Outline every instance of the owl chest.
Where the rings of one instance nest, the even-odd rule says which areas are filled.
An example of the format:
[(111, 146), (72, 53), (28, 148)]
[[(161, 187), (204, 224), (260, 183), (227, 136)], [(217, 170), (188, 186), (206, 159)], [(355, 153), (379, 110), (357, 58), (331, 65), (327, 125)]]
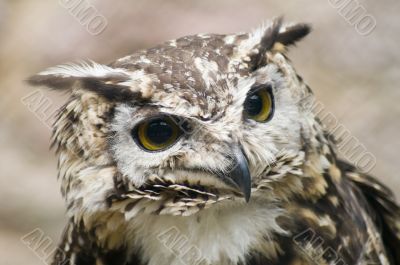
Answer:
[[(144, 215), (136, 217), (128, 226), (127, 241), (130, 248), (140, 255), (142, 261), (147, 261), (147, 265), (166, 264), (172, 265), (191, 264), (216, 264), (220, 265), (237, 264), (244, 261), (250, 252), (263, 245), (270, 234), (283, 232), (275, 222), (276, 217), (281, 214), (281, 209), (261, 208), (251, 204), (228, 205), (214, 209), (204, 210), (197, 214), (188, 217)], [(275, 251), (272, 247), (270, 255), (274, 255)]]

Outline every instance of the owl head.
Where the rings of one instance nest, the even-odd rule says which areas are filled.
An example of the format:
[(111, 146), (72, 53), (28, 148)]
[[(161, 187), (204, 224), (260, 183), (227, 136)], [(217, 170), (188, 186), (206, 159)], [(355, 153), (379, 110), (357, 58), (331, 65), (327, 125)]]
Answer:
[(135, 52), (108, 65), (103, 65), (92, 62), (53, 67), (30, 78), (29, 82), (34, 85), (43, 85), (59, 90), (68, 90), (71, 94), (70, 99), (61, 109), (54, 126), (53, 143), (58, 154), (62, 191), (70, 211), (76, 213), (99, 211), (111, 208), (152, 212), (178, 214), (189, 214), (225, 200), (244, 202), (257, 197), (257, 192), (271, 188), (272, 184), (290, 173), (294, 174), (301, 165), (305, 154), (304, 141), (310, 139), (314, 118), (305, 106), (312, 93), (296, 73), (285, 55), (287, 47), (294, 44), (309, 33), (310, 27), (304, 24), (283, 24), (281, 19), (277, 19), (252, 32), (226, 35), (201, 34), (179, 38), (148, 49)]

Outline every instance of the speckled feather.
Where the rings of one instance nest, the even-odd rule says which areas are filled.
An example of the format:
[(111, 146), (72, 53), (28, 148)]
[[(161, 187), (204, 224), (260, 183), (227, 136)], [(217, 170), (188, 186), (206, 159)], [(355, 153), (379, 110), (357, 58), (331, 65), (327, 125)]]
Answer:
[[(313, 97), (309, 88), (298, 75), (286, 57), (287, 47), (294, 44), (310, 32), (306, 24), (285, 25), (280, 18), (253, 32), (232, 35), (200, 34), (166, 42), (153, 48), (136, 52), (105, 66), (93, 62), (51, 68), (31, 78), (29, 83), (71, 91), (71, 98), (60, 110), (54, 129), (52, 142), (57, 154), (62, 195), (65, 199), (69, 221), (52, 264), (143, 264), (182, 264), (182, 258), (188, 264), (232, 265), (237, 264), (400, 264), (400, 210), (389, 190), (373, 178), (357, 172), (356, 168), (336, 158), (334, 147), (315, 115), (304, 107)], [(163, 113), (181, 117), (192, 123), (192, 131), (167, 151), (155, 153), (144, 152), (132, 141), (130, 132), (137, 122), (158, 113)], [(244, 100), (248, 92), (255, 84), (269, 84), (273, 89), (276, 108), (273, 119), (264, 125), (244, 120), (242, 113)], [(252, 197), (246, 204), (240, 192), (217, 177), (215, 172), (225, 170), (230, 166), (232, 151), (231, 145), (239, 142), (248, 161), (252, 179)], [(186, 243), (199, 249), (200, 257), (186, 256), (166, 248), (157, 236), (172, 227), (176, 228), (186, 239)]]

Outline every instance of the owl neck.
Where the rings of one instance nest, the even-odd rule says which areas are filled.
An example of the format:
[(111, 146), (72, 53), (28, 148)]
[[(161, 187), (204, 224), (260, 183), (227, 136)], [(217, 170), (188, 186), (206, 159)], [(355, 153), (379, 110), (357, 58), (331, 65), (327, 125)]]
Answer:
[(274, 201), (289, 202), (295, 200), (302, 199), (314, 201), (325, 195), (330, 184), (335, 182), (332, 178), (330, 173), (336, 169), (336, 156), (334, 150), (334, 145), (318, 120), (311, 113), (308, 122), (301, 130), (301, 145), (300, 150), (283, 152), (281, 156), (277, 157), (276, 162), (272, 164), (270, 168), (262, 178), (258, 180), (256, 184), (257, 190), (262, 196), (266, 196), (266, 192)]

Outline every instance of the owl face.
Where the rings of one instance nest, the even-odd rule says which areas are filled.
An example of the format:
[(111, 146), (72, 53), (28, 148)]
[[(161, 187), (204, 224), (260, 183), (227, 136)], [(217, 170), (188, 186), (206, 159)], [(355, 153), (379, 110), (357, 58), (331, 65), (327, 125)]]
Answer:
[[(85, 151), (89, 162), (99, 151), (99, 140), (102, 145), (102, 159), (89, 163), (114, 164), (116, 171), (137, 188), (146, 187), (150, 180), (158, 179), (200, 189), (205, 192), (222, 191), (249, 199), (252, 187), (256, 188), (259, 181), (267, 177), (267, 173), (280, 159), (302, 152), (302, 135), (307, 133), (308, 123), (306, 110), (302, 108), (302, 102), (310, 94), (288, 62), (284, 54), (287, 47), (303, 37), (309, 32), (308, 26), (301, 24), (282, 27), (282, 20), (277, 20), (254, 32), (247, 34), (219, 35), (212, 34), (183, 37), (120, 59), (108, 66), (94, 64), (54, 67), (30, 79), (31, 84), (43, 84), (58, 88), (72, 88), (72, 92), (81, 104), (84, 97), (98, 97), (107, 107), (100, 117), (107, 116), (104, 126), (82, 126), (76, 125), (72, 137), (79, 131), (95, 130), (94, 138), (79, 141), (93, 141), (86, 144), (92, 148)], [(87, 111), (87, 117), (99, 114), (95, 111)]]
[[(121, 172), (132, 180), (136, 186), (142, 186), (150, 175), (156, 175), (172, 179), (179, 183), (188, 182), (200, 185), (221, 188), (230, 183), (229, 176), (243, 159), (253, 179), (257, 179), (275, 159), (280, 151), (285, 150), (297, 152), (301, 147), (300, 140), (301, 117), (296, 100), (275, 65), (270, 65), (244, 77), (238, 76), (230, 79), (226, 76), (218, 78), (218, 88), (209, 87), (214, 91), (220, 90), (206, 98), (208, 105), (204, 104), (203, 97), (197, 101), (203, 92), (195, 85), (182, 91), (187, 83), (180, 84), (181, 90), (173, 92), (157, 89), (145, 104), (139, 105), (126, 103), (116, 105), (115, 115), (111, 123), (113, 134), (110, 140), (111, 150)], [(216, 69), (212, 74), (216, 76), (223, 75)]]

